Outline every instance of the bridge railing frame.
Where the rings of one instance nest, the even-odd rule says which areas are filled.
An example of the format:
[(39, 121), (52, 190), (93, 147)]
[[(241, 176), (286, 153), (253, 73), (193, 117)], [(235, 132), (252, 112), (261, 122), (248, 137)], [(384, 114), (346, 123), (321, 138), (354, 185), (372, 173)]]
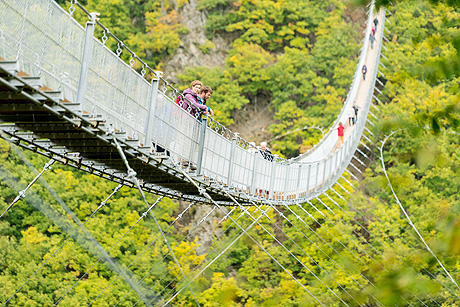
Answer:
[[(88, 76), (89, 87), (80, 103), (84, 107), (83, 111), (105, 115), (107, 121), (119, 132), (125, 131), (127, 138), (138, 139), (142, 145), (167, 154), (175, 164), (201, 165), (200, 174), (227, 188), (232, 192), (253, 199), (263, 199), (275, 202), (290, 202), (309, 199), (323, 190), (342, 172), (351, 159), (350, 152), (356, 147), (367, 117), (367, 110), (362, 110), (360, 120), (350, 136), (341, 147), (330, 155), (325, 155), (321, 149), (328, 142), (335, 146), (337, 136), (333, 132), (338, 121), (344, 121), (347, 108), (353, 104), (361, 75), (357, 68), (345, 105), (332, 128), (312, 151), (298, 159), (286, 160), (275, 156), (273, 162), (263, 158), (251, 144), (213, 119), (201, 122), (174, 102), (181, 93), (162, 77), (161, 73), (152, 69), (133, 52), (75, 0), (71, 1), (70, 15), (50, 0), (37, 0), (31, 7), (22, 7), (13, 0), (5, 0), (3, 5), (10, 5), (23, 22), (11, 25), (11, 32), (18, 32), (19, 40), (11, 55), (22, 62), (24, 71), (37, 72), (46, 78), (48, 84), (69, 93), (71, 100), (78, 96), (79, 84), (74, 76), (80, 73), (82, 62), (84, 29), (71, 16), (77, 4), (102, 30), (103, 35), (99, 40), (91, 35), (93, 44)], [(368, 39), (373, 19), (374, 2), (369, 7), (368, 20), (358, 67), (362, 67), (368, 50)], [(39, 29), (42, 40), (36, 52), (27, 45), (29, 39), (25, 25)], [(33, 10), (47, 10), (47, 18), (43, 20), (27, 19), (27, 13), (33, 14)], [(58, 33), (46, 32), (53, 18), (62, 22), (57, 25)], [(109, 38), (115, 39), (117, 48), (114, 52), (107, 47), (106, 42)], [(59, 66), (47, 62), (47, 54), (56, 55)], [(119, 59), (125, 49), (130, 59), (129, 64)], [(7, 35), (0, 26), (0, 40), (4, 40)], [(139, 73), (133, 67), (137, 61), (142, 69)], [(26, 49), (29, 57), (23, 56)], [(200, 143), (203, 149), (199, 154)], [(75, 46), (81, 50), (76, 53)], [(15, 41), (13, 36), (8, 40)]]

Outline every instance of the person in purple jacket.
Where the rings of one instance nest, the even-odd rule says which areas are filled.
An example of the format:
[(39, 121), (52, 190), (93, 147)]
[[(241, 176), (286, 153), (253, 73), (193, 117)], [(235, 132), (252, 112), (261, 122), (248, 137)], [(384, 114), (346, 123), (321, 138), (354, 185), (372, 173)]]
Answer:
[(203, 105), (199, 103), (198, 94), (199, 93), (202, 86), (202, 83), (198, 80), (193, 80), (190, 87), (185, 90), (184, 89), (183, 95), (185, 99), (183, 100), (182, 107), (186, 110), (190, 110), (190, 114), (196, 118), (199, 113), (201, 112), (205, 114), (207, 113), (207, 106)]

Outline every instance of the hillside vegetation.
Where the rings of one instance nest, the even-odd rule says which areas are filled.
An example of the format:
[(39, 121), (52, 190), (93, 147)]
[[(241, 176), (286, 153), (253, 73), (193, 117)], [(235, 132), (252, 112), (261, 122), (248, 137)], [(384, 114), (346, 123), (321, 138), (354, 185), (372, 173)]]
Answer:
[[(325, 197), (300, 206), (273, 209), (242, 237), (190, 284), (201, 306), (319, 306), (317, 299), (327, 306), (395, 306), (460, 306), (459, 291), (420, 241), (401, 211), (384, 175), (380, 159), (380, 143), (368, 143), (366, 164), (361, 183), (345, 175), (355, 187), (341, 179), (343, 199), (331, 193), (332, 202)], [(460, 280), (460, 150), (459, 145), (460, 9), (455, 2), (408, 0), (396, 2), (389, 9), (383, 64), (379, 78), (384, 85), (380, 87), (378, 120), (372, 130), (375, 140), (389, 136), (381, 153), (395, 193), (425, 240), (456, 281)], [(201, 0), (198, 4), (208, 15), (206, 29), (209, 43), (200, 47), (204, 53), (213, 48), (213, 35), (220, 35), (232, 42), (224, 68), (189, 67), (180, 78), (182, 89), (193, 79), (200, 79), (215, 89), (212, 99), (218, 121), (232, 125), (236, 113), (261, 100), (276, 114), (269, 130), (273, 136), (307, 125), (330, 126), (340, 110), (354, 71), (361, 38), (363, 8), (352, 8), (349, 3), (335, 0), (317, 1)], [(68, 240), (59, 251), (53, 254), (77, 227), (71, 214), (63, 208), (62, 201), (84, 222), (113, 191), (116, 184), (57, 163), (43, 176), (61, 202), (41, 183), (36, 183), (26, 197), (14, 205), (0, 222), (0, 302), (5, 302), (49, 257), (53, 256), (10, 301), (10, 306), (51, 306), (63, 296), (61, 306), (87, 306), (107, 287), (103, 294), (94, 301), (93, 306), (133, 306), (140, 297), (106, 265), (84, 235)], [(136, 190), (122, 187), (85, 225), (94, 237), (119, 265), (126, 268), (143, 291), (149, 299), (167, 298), (186, 284), (151, 217), (140, 218), (147, 208)], [(180, 22), (180, 12), (188, 6), (185, 1), (89, 0), (82, 3), (90, 9), (104, 12), (102, 22), (155, 67), (161, 67), (176, 51), (187, 30)], [(168, 227), (188, 205), (165, 198), (153, 209), (189, 280), (203, 268), (202, 260), (212, 259), (236, 238), (239, 229), (221, 212), (212, 214), (203, 226), (194, 227), (213, 208), (192, 206), (172, 226)], [(2, 212), (35, 176), (9, 143), (0, 140), (0, 208)], [(275, 141), (271, 146), (281, 155), (292, 156), (304, 151), (321, 138), (317, 130), (302, 130)], [(175, 306), (195, 306), (195, 299), (186, 287), (171, 304)], [(31, 152), (23, 153), (39, 171), (48, 160)], [(233, 216), (243, 227), (252, 224), (251, 219), (237, 210)], [(205, 243), (202, 238), (210, 230), (213, 241)], [(153, 195), (147, 195), (150, 205), (158, 198)], [(259, 216), (259, 208), (250, 208), (252, 215)], [(265, 251), (277, 258), (276, 264)], [(292, 276), (306, 286), (301, 287)]]

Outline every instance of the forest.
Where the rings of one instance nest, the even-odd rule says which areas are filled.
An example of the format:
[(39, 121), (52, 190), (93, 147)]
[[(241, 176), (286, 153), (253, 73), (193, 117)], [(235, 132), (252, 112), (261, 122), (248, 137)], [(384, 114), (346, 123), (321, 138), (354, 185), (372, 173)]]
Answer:
[[(147, 195), (162, 229), (175, 253), (173, 258), (152, 219), (144, 214), (146, 207), (138, 191), (102, 179), (56, 162), (30, 190), (0, 220), (0, 302), (13, 306), (52, 306), (58, 302), (62, 306), (144, 306), (146, 301), (161, 306), (174, 296), (171, 306), (238, 306), (321, 306), (401, 306), (460, 306), (460, 288), (450, 280), (460, 281), (460, 109), (460, 3), (454, 0), (381, 0), (376, 3), (388, 12), (379, 78), (374, 125), (369, 125), (373, 142), (366, 142), (363, 172), (346, 173), (339, 183), (345, 192), (322, 197), (298, 206), (280, 207), (255, 206), (248, 209), (254, 217), (267, 212), (247, 234), (238, 235), (240, 230), (225, 216), (230, 213), (244, 227), (253, 223), (248, 214), (229, 207), (223, 212), (211, 207)], [(180, 50), (190, 32), (183, 21), (184, 13), (206, 16), (205, 43), (196, 46), (204, 56), (216, 53), (217, 37), (227, 41), (226, 59), (221, 66), (187, 66), (177, 77), (177, 88), (186, 89), (192, 80), (199, 79), (214, 89), (210, 103), (218, 121), (234, 129), (244, 126), (256, 109), (271, 117), (264, 133), (257, 136), (241, 130), (242, 136), (254, 141), (271, 140), (269, 146), (278, 155), (289, 158), (305, 152), (322, 138), (321, 130), (302, 128), (314, 126), (329, 130), (340, 111), (354, 73), (363, 37), (367, 0), (334, 0), (88, 0), (79, 2), (88, 9), (101, 12), (101, 22), (151, 66), (168, 74), (168, 64)], [(49, 160), (0, 139), (0, 212), (4, 211)], [(97, 241), (108, 257), (101, 256), (92, 243)], [(413, 223), (433, 253), (429, 251), (413, 228)], [(85, 16), (76, 9), (75, 17), (83, 24)], [(67, 11), (71, 1), (57, 0)], [(79, 232), (77, 220), (86, 224)], [(402, 211), (400, 206), (409, 214), (410, 222)], [(183, 272), (175, 265), (178, 260)]]

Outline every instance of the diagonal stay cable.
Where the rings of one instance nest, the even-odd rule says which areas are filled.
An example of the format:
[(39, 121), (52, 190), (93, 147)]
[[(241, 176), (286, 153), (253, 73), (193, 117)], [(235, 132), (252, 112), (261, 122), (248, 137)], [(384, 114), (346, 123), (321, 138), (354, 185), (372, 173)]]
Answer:
[[(388, 271), (380, 262), (376, 261), (374, 257), (366, 252), (363, 248), (355, 243), (351, 238), (346, 235), (349, 239), (353, 241), (358, 248), (362, 251), (383, 270)], [(345, 225), (347, 224), (343, 219), (336, 214), (332, 209), (328, 207), (326, 203), (318, 197), (316, 199), (331, 212)], [(351, 220), (352, 218), (348, 213), (347, 211), (346, 211), (327, 194), (327, 192), (322, 193), (337, 206), (341, 209), (341, 211), (345, 213)], [(382, 255), (372, 244), (368, 243), (366, 244), (371, 247), (372, 251), (373, 250), (380, 255)], [(427, 305), (415, 294), (410, 291), (409, 291), (409, 292), (425, 306)], [(362, 229), (365, 229), (363, 225), (361, 225), (358, 221), (354, 220)], [(403, 296), (403, 300), (407, 302), (405, 303), (411, 304), (406, 300)], [(372, 273), (373, 271), (375, 275), (376, 274), (375, 270), (372, 269)], [(328, 219), (331, 224), (333, 222)]]
[(20, 191), (13, 201), (11, 203), (4, 211), (0, 216), (1, 219), (9, 209), (18, 201), (22, 198), (24, 198), (25, 194), (30, 187), (38, 180), (45, 171), (50, 170), (52, 165), (55, 161), (54, 159), (50, 159), (50, 161), (49, 162), (45, 164), (42, 171), (38, 174), (36, 176), (27, 186), (24, 190)]
[[(362, 224), (355, 220), (355, 224), (356, 223), (371, 237), (384, 246), (389, 246), (383, 242), (377, 237), (370, 233), (368, 229), (362, 225)], [(333, 203), (340, 209), (344, 212), (351, 218), (352, 218), (334, 199), (325, 192), (324, 195)], [(375, 252), (381, 256), (384, 255), (378, 250), (364, 238), (367, 243)], [(341, 199), (347, 204), (349, 203), (331, 186), (331, 190)], [(426, 305), (416, 294), (409, 290), (408, 292), (411, 294), (425, 306)], [(330, 208), (317, 196), (317, 200), (321, 203), (327, 208)], [(380, 232), (384, 236), (388, 237), (388, 234), (384, 233), (379, 227), (376, 227)], [(355, 208), (356, 212), (360, 214), (364, 219), (365, 217), (360, 210)], [(438, 305), (440, 304), (429, 295), (428, 296), (434, 303)], [(389, 271), (379, 263), (378, 265), (386, 271)], [(335, 214), (332, 210), (328, 210), (334, 213)], [(314, 206), (311, 203), (309, 204)], [(414, 267), (414, 271), (416, 271)], [(314, 208), (317, 210), (319, 209)]]
[[(285, 250), (301, 265), (307, 270), (322, 284), (335, 296), (345, 305), (348, 306), (348, 304), (340, 297), (328, 286), (312, 271), (296, 256), (281, 242), (272, 234), (261, 224), (257, 222), (258, 226), (262, 229)], [(343, 290), (354, 300), (359, 304), (354, 297), (350, 294), (329, 274), (321, 267), (317, 261), (316, 261), (301, 248), (291, 237), (287, 234), (267, 215), (265, 216), (288, 238), (293, 242), (296, 246), (300, 250), (324, 272)], [(231, 198), (237, 205), (241, 206), (233, 196), (224, 190), (223, 190), (227, 197)], [(259, 209), (258, 205), (251, 201), (252, 205)], [(276, 210), (275, 206), (269, 205), (275, 210)], [(251, 219), (253, 217), (250, 215)]]
[[(210, 258), (211, 258), (211, 254), (209, 254), (204, 258), (203, 258), (189, 274), (189, 275), (198, 269), (200, 265)], [(194, 246), (193, 248), (188, 251), (185, 255), (183, 255), (179, 261), (180, 262), (187, 256), (196, 249), (197, 246)], [(221, 224), (223, 221), (227, 219), (234, 209), (233, 209), (217, 223), (217, 225)], [(149, 289), (149, 291), (154, 288), (157, 284), (171, 272), (171, 270), (169, 270), (162, 278)], [(230, 229), (229, 225), (223, 232), (222, 236), (223, 235)], [(191, 262), (193, 263), (200, 256), (198, 256)], [(186, 238), (190, 234), (186, 235), (181, 242)], [(212, 210), (217, 209), (215, 205)], [(236, 219), (238, 220), (242, 215), (241, 213), (240, 216)], [(137, 305), (138, 301), (133, 306), (133, 307)], [(167, 285), (161, 292), (167, 287), (170, 285)], [(175, 280), (178, 276), (178, 275), (173, 279)], [(216, 237), (213, 241), (213, 243), (216, 239)], [(231, 232), (235, 231), (236, 230), (232, 230)], [(202, 220), (203, 221), (204, 217)], [(212, 241), (211, 244), (212, 246)], [(217, 247), (216, 250), (218, 249)]]
[[(367, 233), (368, 233), (369, 237), (373, 239), (383, 246), (390, 248), (392, 247), (384, 240), (381, 240), (376, 236), (371, 233), (367, 228), (362, 229)], [(422, 274), (411, 264), (407, 263), (401, 256), (396, 253), (396, 257), (408, 268), (413, 270), (418, 276)], [(379, 226), (375, 227), (382, 235), (382, 236), (387, 238), (391, 240), (389, 234), (383, 232)], [(397, 234), (398, 235), (394, 236), (400, 239), (407, 244), (411, 248), (415, 249), (415, 247), (410, 244), (406, 239)], [(422, 266), (421, 267), (422, 269), (439, 282), (445, 287), (445, 286), (441, 281), (437, 280), (437, 278)], [(416, 294), (409, 290), (407, 291), (419, 300), (422, 304), (426, 306), (426, 305)], [(441, 306), (429, 293), (425, 293), (436, 305)], [(347, 202), (335, 189), (331, 187), (331, 190), (335, 192), (346, 204)], [(379, 255), (384, 256), (381, 252), (374, 248), (372, 244), (368, 243)], [(359, 209), (354, 208), (361, 216), (365, 218)], [(371, 212), (371, 215), (375, 217), (378, 221), (382, 222), (382, 221)], [(447, 286), (446, 288), (450, 291), (456, 296), (458, 296), (450, 290)], [(443, 293), (439, 294), (446, 299)], [(332, 202), (336, 202), (330, 198), (329, 198)], [(393, 218), (392, 220), (397, 223)]]
[[(203, 264), (204, 262), (210, 258), (212, 258), (212, 254), (208, 254), (190, 271), (189, 275), (195, 271), (198, 270), (199, 266)], [(218, 225), (225, 221), (234, 209), (232, 209), (229, 213), (224, 216), (217, 224)], [(191, 249), (184, 255), (183, 255), (179, 261), (180, 262), (198, 246), (196, 245)], [(165, 278), (171, 271), (170, 269), (156, 284), (151, 287), (152, 290), (163, 278)], [(230, 229), (229, 225), (223, 232), (222, 236)], [(198, 256), (191, 262), (193, 263), (200, 257)], [(240, 214), (237, 219), (238, 220), (244, 214)], [(214, 241), (216, 241), (217, 237), (213, 239), (213, 242), (211, 242), (211, 246)], [(215, 205), (212, 210), (217, 209)], [(231, 232), (236, 231), (234, 228)], [(220, 248), (215, 248), (216, 251)], [(132, 306), (134, 306), (138, 303), (136, 301), (136, 304)], [(177, 275), (175, 279), (179, 276)], [(215, 258), (221, 257), (219, 256)], [(204, 217), (202, 220), (203, 221)]]
[[(368, 293), (372, 297), (377, 301), (378, 301), (364, 286), (349, 273), (332, 258), (316, 244), (300, 229), (284, 215), (284, 214), (274, 207), (274, 208), (282, 218), (283, 218), (293, 227), (300, 233), (302, 234), (305, 239), (306, 239), (314, 246), (319, 250), (332, 262), (343, 272), (356, 283), (358, 284), (360, 288)], [(292, 214), (295, 216), (296, 220), (301, 220), (303, 224), (307, 227), (330, 248), (338, 255), (344, 259), (346, 258), (342, 255), (332, 246), (325, 240), (313, 229), (308, 225), (305, 222), (301, 217), (291, 210), (290, 206), (285, 206), (290, 212)], [(375, 287), (372, 282), (365, 277), (362, 273), (358, 271), (359, 274), (368, 282)]]
[[(294, 280), (308, 293), (323, 307), (325, 305), (312, 293), (288, 270), (272, 255), (256, 240), (243, 228), (234, 220), (230, 217), (230, 219), (236, 226), (242, 230), (242, 233), (224, 250), (223, 250), (219, 256), (225, 252), (232, 245), (244, 234), (245, 234), (255, 243), (277, 264)], [(189, 175), (182, 171), (182, 172), (187, 178), (190, 182), (196, 186), (200, 193), (208, 199), (214, 204), (221, 210), (223, 211), (221, 207), (218, 203), (213, 200), (210, 195), (193, 180)], [(214, 262), (218, 258), (216, 258), (203, 268), (199, 273), (195, 275), (192, 281)], [(176, 294), (171, 297), (167, 302), (168, 303), (176, 297), (183, 289), (183, 286)], [(261, 216), (266, 215), (268, 210), (271, 210), (268, 206)], [(256, 224), (258, 220), (257, 219), (249, 226)]]
[[(231, 239), (228, 241), (231, 241), (231, 244), (227, 245), (225, 244), (221, 244), (225, 246), (221, 249), (221, 252), (217, 252), (216, 257), (210, 261), (206, 267), (193, 278), (195, 278), (200, 275), (203, 271), (213, 263), (221, 256), (222, 256), (224, 252), (230, 248), (244, 233), (242, 230), (240, 233), (239, 233)], [(208, 259), (214, 257), (209, 254), (199, 262), (197, 265), (190, 273), (191, 274), (196, 271), (200, 268), (199, 266), (203, 264)], [(252, 222), (252, 224), (247, 226), (245, 230), (247, 231), (256, 223)], [(259, 219), (263, 217), (263, 212), (261, 212), (257, 219)], [(230, 237), (230, 234), (237, 230), (238, 229), (233, 229), (229, 235), (227, 236)], [(245, 213), (243, 213), (235, 220), (238, 220)], [(230, 226), (225, 229), (227, 230), (231, 227)], [(216, 248), (217, 251), (220, 248)], [(194, 262), (197, 259), (195, 258)], [(224, 233), (226, 232), (225, 230)]]
[[(157, 261), (147, 273), (143, 276), (141, 280), (144, 280), (151, 272), (156, 265), (157, 264), (165, 260), (168, 255), (169, 255), (169, 250), (164, 256), (163, 258)], [(148, 294), (158, 283), (159, 282), (171, 272), (171, 268), (159, 281), (150, 288), (149, 288), (145, 294)], [(190, 235), (190, 230), (189, 233), (183, 237), (181, 241), (177, 243), (175, 248), (172, 250), (176, 250), (181, 243)], [(189, 250), (186, 254), (179, 259), (179, 262), (197, 247), (195, 245), (193, 248)], [(132, 290), (131, 290), (123, 296), (114, 306), (114, 307), (118, 305)], [(202, 223), (203, 219), (201, 219), (199, 223), (196, 225), (194, 227), (191, 231), (193, 231)], [(208, 215), (214, 211), (214, 207), (207, 215)], [(134, 306), (141, 300), (139, 300), (132, 306)], [(155, 296), (157, 296), (161, 293), (159, 293)], [(160, 238), (158, 236), (156, 239)]]
[[(364, 227), (358, 222), (362, 229), (367, 232), (369, 236), (373, 238), (377, 241), (383, 246), (390, 247), (390, 246), (385, 240), (381, 241), (378, 237), (374, 236), (368, 229)], [(413, 270), (418, 276), (422, 273), (415, 269), (413, 265), (409, 263), (396, 253), (397, 258), (407, 267)], [(420, 267), (426, 272), (434, 279), (438, 282), (453, 294), (458, 297), (454, 292), (435, 276), (425, 268), (422, 266)], [(331, 190), (341, 199), (348, 205), (348, 201), (339, 193), (331, 186)], [(410, 244), (406, 239), (402, 237), (398, 234), (395, 236), (399, 238), (409, 246), (414, 249), (416, 248)], [(385, 237), (393, 241), (386, 232), (383, 232), (377, 225), (376, 229)], [(427, 297), (433, 301), (436, 305), (441, 306), (437, 300), (432, 297), (429, 293), (426, 293)], [(425, 306), (427, 306), (416, 294), (409, 290), (407, 291), (416, 298)], [(326, 193), (324, 194), (335, 204), (340, 207), (341, 206)], [(341, 188), (351, 196), (351, 193), (346, 189), (338, 182), (336, 182)], [(354, 208), (362, 217), (366, 219), (366, 217), (358, 208)], [(370, 212), (371, 215), (379, 221), (383, 223), (380, 218), (376, 216), (373, 212)], [(363, 156), (371, 162), (375, 162), (367, 156), (367, 155), (360, 151)], [(399, 224), (394, 218), (385, 214), (389, 218), (396, 224)], [(365, 184), (361, 184), (364, 188), (373, 193)], [(376, 252), (382, 255), (379, 251), (374, 248), (372, 244), (368, 243)], [(352, 188), (357, 189), (344, 177), (341, 178), (345, 179), (352, 187)], [(381, 202), (384, 203), (386, 202), (377, 195)], [(439, 294), (446, 299), (445, 295), (442, 293)], [(363, 166), (364, 164), (360, 160), (356, 158)], [(365, 146), (368, 150), (372, 152), (372, 150), (366, 146)], [(389, 196), (389, 194), (385, 192), (385, 194)]]
[[(89, 241), (99, 252), (105, 258), (106, 264), (109, 268), (116, 272), (122, 272), (122, 266), (105, 252), (104, 248), (100, 244), (86, 227), (87, 226), (82, 226), (81, 230), (89, 240)], [(52, 187), (48, 183), (42, 176), (39, 179), (41, 183), (61, 206), (77, 225), (81, 225), (82, 223), (75, 213), (69, 207), (66, 203)], [(39, 173), (32, 164), (19, 149), (15, 146), (11, 146), (16, 153), (32, 172)], [(123, 273), (123, 278), (137, 293), (141, 293), (140, 289), (134, 285), (134, 283), (128, 275)], [(95, 252), (86, 246), (87, 242), (78, 242), (90, 252), (96, 256), (99, 256)], [(43, 209), (39, 205), (38, 209), (44, 213), (45, 213)]]
[[(128, 177), (130, 177), (134, 182), (141, 195), (144, 202), (147, 206), (149, 205), (142, 189), (136, 176), (136, 172), (131, 168), (125, 154), (118, 141), (115, 135), (115, 131), (112, 129), (111, 133), (113, 140), (120, 155), (124, 163), (127, 168)], [(167, 246), (173, 259), (181, 273), (184, 279), (186, 280), (186, 277), (168, 241), (158, 222), (154, 213), (149, 210), (150, 215), (151, 215)], [(189, 289), (193, 296), (197, 305), (200, 306), (196, 297), (190, 285)]]
[[(107, 254), (117, 243), (121, 241), (121, 239), (125, 237), (142, 219), (146, 217), (147, 213), (152, 209), (162, 200), (164, 196), (160, 196), (143, 214), (139, 217), (135, 223), (133, 223), (127, 231), (107, 250)], [(60, 297), (54, 304), (54, 306), (58, 305), (59, 302), (76, 286), (79, 281), (83, 279), (100, 261), (103, 257), (101, 256), (71, 287), (65, 293), (65, 294)]]
[(460, 288), (449, 272), (442, 263), (436, 255), (431, 249), (426, 242), (423, 237), (418, 230), (405, 209), (402, 205), (394, 190), (388, 175), (386, 171), (383, 154), (383, 148), (385, 144), (389, 137), (399, 131), (394, 131), (383, 140), (380, 149), (380, 158), (382, 166), (383, 171), (388, 182), (388, 185), (392, 192), (396, 201), (404, 215), (407, 219), (410, 225), (418, 235), (421, 241), (425, 246), (426, 248), (436, 260), (443, 270), (447, 275), (454, 285), (460, 290)]
[(53, 252), (51, 256), (49, 256), (29, 278), (14, 292), (2, 306), (4, 306), (19, 292), (42, 267), (48, 263), (48, 262), (73, 236), (75, 234), (82, 228), (85, 223), (91, 219), (96, 212), (100, 210), (115, 193), (118, 192), (122, 185), (118, 185), (114, 190), (99, 206), (72, 234), (68, 236), (66, 240)]
[[(437, 278), (437, 276), (432, 273), (420, 264), (419, 264), (422, 270), (432, 277), (435, 281), (439, 283), (451, 293), (455, 296), (458, 297), (456, 293), (441, 280)], [(366, 185), (361, 182), (361, 186), (365, 188), (369, 192), (377, 197), (382, 203), (386, 203), (387, 201), (382, 199), (379, 195), (376, 195), (375, 191)], [(396, 254), (396, 255), (408, 268), (412, 268), (418, 275), (422, 274), (410, 263), (403, 259), (400, 255)], [(416, 249), (414, 246), (403, 237), (402, 237), (397, 233), (394, 235), (399, 238), (411, 248)], [(382, 231), (379, 227), (376, 227), (384, 237), (386, 237), (392, 241), (393, 241), (386, 232)], [(351, 195), (349, 191), (342, 186), (338, 180), (336, 184), (343, 190), (348, 194)], [(349, 184), (351, 188), (357, 190), (357, 188), (349, 181), (344, 177), (340, 177), (345, 180)], [(346, 204), (347, 202), (335, 189), (331, 188)], [(392, 217), (385, 213), (386, 217), (393, 221), (396, 224), (400, 224)], [(373, 212), (370, 212), (372, 216), (385, 225), (380, 218), (376, 216)], [(427, 293), (428, 297), (434, 302), (438, 305), (440, 304), (437, 301)], [(374, 161), (365, 154), (361, 152), (366, 159), (373, 163)], [(389, 194), (385, 191), (383, 191), (386, 195), (393, 198), (395, 196)], [(361, 216), (365, 217), (361, 212), (361, 211), (355, 208)], [(363, 143), (362, 144), (371, 152), (373, 151)], [(385, 247), (390, 245), (383, 240)], [(445, 295), (440, 292), (440, 295), (446, 299), (447, 299)], [(401, 131), (401, 129), (397, 131)]]
[[(434, 275), (430, 272), (424, 267), (420, 265), (423, 271), (424, 271), (454, 295), (458, 297), (459, 296), (455, 293), (440, 280)], [(413, 269), (418, 275), (422, 275), (413, 265), (409, 263), (396, 253), (396, 255), (400, 261), (406, 266)], [(385, 246), (389, 247), (389, 244), (384, 241), (382, 242), (379, 238), (375, 236), (366, 229), (361, 224), (361, 228), (369, 234), (369, 236), (373, 238), (381, 244)], [(396, 233), (396, 237), (400, 238), (404, 242), (411, 248), (415, 249), (415, 247), (403, 237)], [(377, 225), (376, 229), (385, 237), (393, 241), (387, 233), (383, 231)], [(343, 197), (331, 186), (331, 190), (341, 199), (346, 203), (349, 203)], [(338, 182), (335, 183), (351, 196), (351, 193), (346, 189)], [(373, 212), (370, 212), (371, 215), (383, 224), (385, 225), (380, 218), (376, 216)], [(440, 306), (438, 302), (429, 294), (425, 294), (436, 304)], [(360, 183), (364, 188), (372, 193), (375, 193), (371, 189), (364, 184)], [(395, 219), (387, 214), (385, 215), (390, 219), (396, 224), (398, 224), (398, 222), (394, 220)], [(354, 208), (362, 217), (366, 218), (366, 216), (358, 209)], [(353, 185), (344, 177), (341, 177), (345, 180), (350, 184), (350, 186), (356, 190), (357, 188)], [(410, 291), (408, 292), (413, 295), (421, 302), (426, 306), (417, 295), (416, 295)], [(326, 195), (331, 201), (340, 207), (332, 198)], [(377, 195), (377, 196), (384, 204), (386, 201), (382, 199)], [(445, 295), (442, 293), (439, 294), (446, 299)], [(370, 160), (369, 161), (373, 162), (369, 157), (365, 157)], [(385, 194), (389, 196), (389, 194), (385, 192)], [(376, 251), (380, 254), (382, 253)]]
[[(433, 278), (437, 282), (455, 296), (458, 297), (458, 294), (456, 293), (441, 280), (435, 275), (429, 271), (423, 266), (419, 264), (422, 270)], [(407, 263), (407, 261), (403, 259), (400, 255), (396, 254), (399, 260), (401, 260), (406, 266), (412, 268), (418, 275), (422, 274), (410, 263)], [(397, 233), (396, 237), (400, 239), (411, 248), (415, 250), (417, 248), (408, 241)], [(362, 187), (372, 194), (375, 194), (375, 191), (366, 185), (362, 183), (361, 184)], [(393, 241), (386, 232), (382, 231), (378, 226), (377, 228), (383, 236)], [(387, 225), (381, 219), (372, 212), (371, 211), (372, 216), (373, 216), (384, 225)], [(385, 213), (386, 217), (393, 221), (395, 224), (399, 224), (393, 217)], [(338, 182), (337, 183), (340, 187), (350, 195), (352, 194), (347, 190)], [(382, 203), (388, 202), (380, 197), (381, 196), (376, 195)], [(438, 305), (437, 301), (428, 294), (427, 295)], [(441, 291), (439, 294), (446, 299), (448, 298), (444, 295)], [(390, 194), (384, 191), (385, 195), (390, 196)], [(383, 241), (388, 248), (389, 244), (384, 241)], [(354, 190), (358, 189), (352, 185), (351, 186)], [(373, 162), (369, 157), (368, 159), (372, 162)], [(391, 197), (395, 197), (392, 194)], [(360, 212), (359, 210), (356, 211)]]
[[(125, 270), (129, 269), (134, 262), (146, 252), (157, 240), (160, 236), (159, 234), (142, 252), (138, 254), (134, 260), (125, 268)], [(101, 295), (121, 276), (121, 273), (116, 276), (116, 278), (111, 281), (93, 300), (87, 305), (87, 307), (91, 306), (96, 299)], [(190, 203), (188, 207), (179, 214), (170, 224), (165, 231), (166, 232), (185, 214), (188, 209), (190, 209), (193, 204), (194, 203)]]

